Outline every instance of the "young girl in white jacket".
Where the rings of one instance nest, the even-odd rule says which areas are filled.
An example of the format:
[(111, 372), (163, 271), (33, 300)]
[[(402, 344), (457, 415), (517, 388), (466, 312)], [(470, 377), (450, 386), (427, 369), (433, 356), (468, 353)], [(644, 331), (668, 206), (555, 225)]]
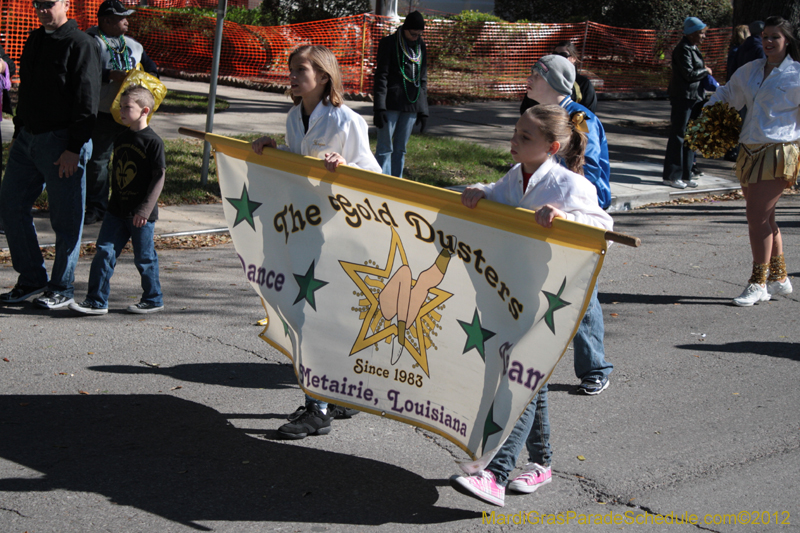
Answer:
[(267, 136), (258, 139), (251, 144), (255, 153), (260, 154), (265, 146), (287, 150), (291, 152), (324, 160), (327, 169), (332, 172), (341, 164), (381, 173), (381, 169), (370, 150), (367, 125), (364, 119), (343, 103), (343, 89), (338, 61), (332, 52), (324, 46), (306, 45), (296, 49), (289, 55), (290, 83), (289, 93), (296, 105), (288, 112), (286, 124), (286, 146), (277, 147), (275, 140)]
[[(537, 224), (550, 228), (554, 218), (562, 218), (610, 230), (614, 227), (611, 217), (599, 206), (595, 186), (582, 176), (586, 138), (571, 121), (567, 110), (557, 105), (544, 105), (540, 104), (526, 110), (517, 123), (511, 142), (511, 155), (517, 164), (503, 178), (492, 184), (478, 184), (467, 188), (462, 195), (462, 204), (473, 209), (482, 198), (535, 211)], [(547, 388), (545, 384), (517, 422), (514, 429), (486, 469), (475, 474), (451, 477), (451, 483), (456, 489), (498, 506), (503, 506), (506, 487), (516, 492), (531, 493), (552, 480)], [(522, 473), (509, 482), (509, 475), (514, 469), (524, 444), (528, 449), (529, 461)], [(555, 157), (562, 157), (568, 169), (558, 164)]]
[[(289, 55), (290, 91), (295, 105), (289, 112), (286, 123), (286, 146), (277, 147), (275, 140), (267, 136), (258, 139), (251, 144), (254, 152), (260, 155), (265, 147), (277, 148), (323, 160), (328, 171), (333, 172), (341, 164), (381, 173), (381, 169), (369, 148), (367, 124), (362, 117), (343, 104), (343, 89), (340, 70), (337, 59), (329, 49), (323, 46), (306, 45), (296, 49)], [(279, 435), (291, 439), (302, 439), (309, 435), (324, 435), (330, 433), (333, 414), (328, 411), (328, 403), (306, 396), (305, 404), (289, 416), (289, 422), (278, 429)]]

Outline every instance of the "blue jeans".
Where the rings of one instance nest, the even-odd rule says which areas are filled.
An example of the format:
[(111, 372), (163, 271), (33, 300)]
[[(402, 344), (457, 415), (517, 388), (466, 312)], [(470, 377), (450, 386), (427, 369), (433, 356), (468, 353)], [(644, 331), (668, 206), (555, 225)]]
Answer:
[(328, 402), (325, 402), (314, 398), (306, 394), (305, 396), (306, 402), (306, 406), (308, 406), (312, 404), (316, 404), (320, 410), (327, 409), (328, 405), (329, 405)]
[(134, 263), (141, 276), (142, 296), (141, 301), (157, 306), (163, 305), (163, 301), (158, 270), (158, 258), (154, 245), (154, 222), (147, 222), (142, 228), (135, 228), (132, 219), (124, 219), (106, 212), (97, 240), (97, 251), (91, 265), (87, 298), (95, 308), (107, 308), (110, 291), (110, 280), (113, 275), (116, 262), (126, 243), (131, 240), (134, 253)]
[(109, 196), (109, 163), (113, 150), (113, 143), (118, 136), (127, 129), (124, 125), (117, 123), (110, 113), (100, 113), (98, 115), (92, 134), (93, 152), (87, 166), (86, 179), (86, 213), (95, 212), (100, 215), (104, 215), (107, 209)]
[(574, 356), (574, 368), (576, 376), (581, 380), (591, 377), (608, 378), (613, 369), (613, 365), (605, 360), (604, 341), (604, 324), (601, 307), (597, 298), (598, 291), (595, 285), (589, 305), (573, 340)]
[(544, 466), (550, 466), (552, 455), (550, 444), (550, 431), (547, 396), (548, 389), (545, 383), (520, 417), (510, 435), (486, 468), (495, 474), (498, 485), (506, 486), (509, 474), (514, 470), (524, 442), (528, 450), (529, 456), (529, 461)]
[[(23, 129), (14, 142), (10, 152), (5, 175), (0, 186), (0, 215), (4, 225), (13, 267), (19, 275), (17, 283), (29, 287), (46, 287), (69, 298), (73, 297), (74, 270), (79, 256), (83, 224), (85, 189), (85, 169), (92, 150), (91, 140), (84, 144), (80, 151), (77, 171), (69, 177), (59, 178), (59, 166), (54, 164), (66, 149), (68, 140), (68, 131), (64, 129), (35, 135)], [(56, 236), (55, 257), (49, 282), (32, 215), (32, 206), (45, 187), (48, 192), (50, 221)]]
[(376, 152), (375, 157), (382, 170), (383, 174), (402, 178), (406, 151), (406, 146), (417, 118), (417, 113), (402, 112), (390, 110), (386, 112), (387, 119), (384, 127), (378, 129)]

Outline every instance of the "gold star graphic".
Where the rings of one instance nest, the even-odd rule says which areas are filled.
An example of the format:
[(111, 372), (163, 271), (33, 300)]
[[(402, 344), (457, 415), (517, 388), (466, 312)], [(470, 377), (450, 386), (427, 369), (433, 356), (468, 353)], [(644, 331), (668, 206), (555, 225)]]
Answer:
[[(349, 355), (352, 355), (389, 337), (398, 333), (397, 325), (382, 318), (378, 298), (381, 290), (394, 271), (394, 265), (398, 255), (402, 265), (409, 265), (401, 239), (392, 227), (392, 236), (388, 254), (384, 267), (380, 267), (376, 262), (372, 261), (362, 264), (340, 261), (342, 267), (360, 291), (363, 314), (362, 324)], [(430, 377), (427, 353), (430, 335), (441, 319), (441, 314), (435, 310), (454, 295), (435, 286), (428, 291), (429, 296), (422, 306), (413, 323), (408, 329), (417, 342), (406, 341), (405, 348), (424, 372)], [(414, 285), (417, 280), (411, 280)]]

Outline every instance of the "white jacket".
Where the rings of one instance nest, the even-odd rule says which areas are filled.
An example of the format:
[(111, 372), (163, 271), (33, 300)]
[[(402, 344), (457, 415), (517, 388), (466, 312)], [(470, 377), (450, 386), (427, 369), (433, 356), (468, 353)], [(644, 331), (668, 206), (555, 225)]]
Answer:
[(751, 144), (796, 142), (800, 137), (800, 62), (796, 62), (788, 54), (779, 66), (773, 69), (768, 77), (764, 79), (764, 69), (767, 59), (758, 59), (745, 64), (737, 70), (726, 85), (719, 88), (705, 106), (709, 106), (719, 101), (725, 102), (737, 109), (747, 106), (747, 112), (739, 139), (740, 143)]
[(365, 120), (346, 105), (337, 107), (319, 102), (309, 118), (309, 128), (306, 134), (302, 119), (302, 104), (294, 106), (288, 113), (286, 124), (286, 141), (288, 146), (282, 146), (278, 148), (302, 155), (323, 159), (325, 153), (337, 152), (346, 160), (346, 165), (379, 173), (383, 171), (369, 148), (368, 128)]
[(598, 204), (597, 193), (593, 184), (584, 177), (561, 166), (550, 157), (531, 177), (526, 191), (522, 189), (523, 180), (521, 164), (517, 164), (503, 177), (495, 183), (475, 185), (482, 189), (487, 199), (515, 207), (519, 207), (534, 211), (548, 204), (565, 212), (567, 220), (603, 228), (609, 230), (613, 230), (613, 220)]

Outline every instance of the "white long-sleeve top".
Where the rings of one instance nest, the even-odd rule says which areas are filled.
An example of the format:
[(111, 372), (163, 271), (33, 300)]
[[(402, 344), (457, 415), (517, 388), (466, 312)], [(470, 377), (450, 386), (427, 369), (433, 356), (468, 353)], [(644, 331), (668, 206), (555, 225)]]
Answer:
[(519, 207), (535, 211), (547, 204), (564, 211), (568, 220), (603, 228), (609, 230), (613, 230), (613, 220), (598, 204), (597, 193), (594, 185), (585, 178), (559, 165), (551, 157), (531, 176), (526, 190), (523, 190), (522, 164), (517, 164), (497, 182), (489, 184), (477, 184), (476, 186), (482, 189), (487, 199), (515, 207)]
[(726, 85), (718, 88), (706, 106), (722, 101), (739, 110), (746, 106), (747, 111), (738, 142), (745, 144), (755, 144), (797, 141), (800, 137), (800, 63), (794, 60), (788, 55), (764, 80), (764, 69), (767, 58), (752, 61), (744, 65), (737, 70)]
[(343, 104), (337, 107), (319, 102), (309, 118), (308, 132), (305, 131), (302, 118), (302, 104), (296, 105), (288, 112), (286, 124), (286, 141), (288, 146), (283, 145), (278, 148), (294, 153), (324, 159), (324, 153), (337, 152), (346, 160), (346, 165), (380, 173), (381, 169), (370, 149), (368, 137), (368, 128), (365, 120), (351, 109)]

